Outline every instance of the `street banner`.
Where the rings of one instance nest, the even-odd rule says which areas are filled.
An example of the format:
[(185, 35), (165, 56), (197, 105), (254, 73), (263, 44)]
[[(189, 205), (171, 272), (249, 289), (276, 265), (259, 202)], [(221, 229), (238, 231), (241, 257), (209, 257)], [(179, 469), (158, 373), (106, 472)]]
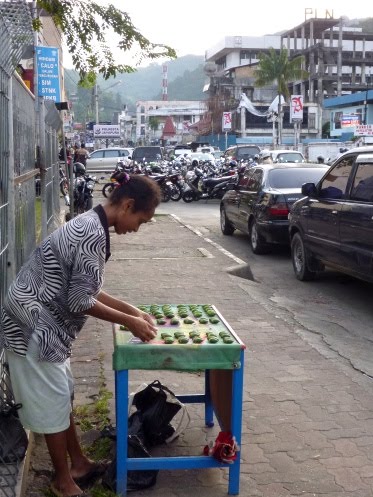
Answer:
[(222, 130), (224, 131), (228, 131), (232, 129), (232, 113), (230, 112), (223, 112), (222, 119)]
[(60, 88), (59, 61), (59, 49), (56, 47), (36, 46), (37, 81), (38, 85), (37, 93), (39, 97), (43, 97), (52, 100), (57, 103), (61, 103)]
[(303, 119), (303, 106), (304, 108), (303, 100), (303, 96), (301, 95), (291, 95), (291, 103), (290, 116), (290, 120), (291, 122), (296, 121), (302, 121)]
[(373, 125), (357, 125), (355, 128), (355, 135), (360, 136), (373, 136)]
[(94, 125), (93, 128), (94, 137), (97, 138), (111, 138), (120, 137), (120, 126), (118, 125)]
[(352, 127), (360, 124), (360, 115), (356, 114), (343, 114), (342, 118), (341, 119), (341, 128)]

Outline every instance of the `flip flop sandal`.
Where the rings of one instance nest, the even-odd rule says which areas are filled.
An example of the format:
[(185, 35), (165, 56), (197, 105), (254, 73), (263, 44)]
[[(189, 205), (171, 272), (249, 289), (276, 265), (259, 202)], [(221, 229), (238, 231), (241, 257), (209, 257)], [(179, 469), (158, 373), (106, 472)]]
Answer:
[(50, 486), (50, 491), (57, 497), (89, 497), (88, 494), (84, 493), (84, 492), (80, 494), (76, 494), (68, 496), (65, 495), (52, 484)]
[(98, 478), (104, 474), (108, 466), (108, 463), (100, 462), (102, 463), (98, 463), (94, 466), (92, 468), (89, 472), (82, 476), (81, 477), (73, 478), (75, 483), (81, 488), (83, 489), (88, 487), (92, 485)]

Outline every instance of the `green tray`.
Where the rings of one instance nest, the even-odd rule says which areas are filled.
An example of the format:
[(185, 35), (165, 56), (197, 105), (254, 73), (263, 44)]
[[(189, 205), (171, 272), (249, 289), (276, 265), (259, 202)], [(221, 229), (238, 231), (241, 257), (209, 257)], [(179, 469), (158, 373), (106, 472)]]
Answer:
[[(171, 324), (171, 317), (165, 317), (166, 324), (162, 325), (155, 324), (158, 328), (157, 337), (150, 342), (144, 343), (132, 335), (129, 331), (121, 330), (118, 325), (113, 324), (114, 338), (113, 370), (135, 369), (158, 370), (187, 370), (191, 371), (207, 369), (235, 369), (241, 367), (240, 360), (241, 351), (245, 346), (216, 308), (208, 304), (184, 304), (188, 311), (188, 318), (193, 320), (193, 324), (184, 324), (184, 317), (180, 317), (180, 308), (174, 304), (159, 304), (157, 310), (163, 313), (166, 308), (180, 321), (177, 325)], [(174, 337), (175, 332), (183, 332), (189, 338), (188, 343), (181, 344), (176, 340), (171, 344), (165, 344), (161, 333), (168, 333)], [(200, 344), (194, 344), (189, 334), (193, 331), (199, 334), (204, 341)], [(156, 304), (151, 305), (142, 305), (138, 307), (154, 315)], [(218, 339), (218, 343), (209, 343), (207, 333), (213, 333)], [(232, 339), (234, 343), (225, 343), (218, 333), (224, 333)], [(193, 311), (201, 314), (203, 318), (210, 319), (206, 325), (199, 322), (200, 317), (195, 317)], [(219, 323), (211, 323), (210, 318), (218, 319)]]

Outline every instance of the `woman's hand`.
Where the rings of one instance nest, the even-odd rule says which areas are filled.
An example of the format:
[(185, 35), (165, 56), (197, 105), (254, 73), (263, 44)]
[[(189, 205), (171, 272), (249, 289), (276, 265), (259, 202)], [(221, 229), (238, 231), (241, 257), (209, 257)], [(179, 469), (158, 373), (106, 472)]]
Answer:
[(136, 317), (132, 316), (128, 319), (126, 324), (134, 336), (140, 339), (144, 342), (147, 342), (156, 337), (157, 329), (154, 325), (149, 315), (150, 321), (146, 319), (141, 316)]
[(145, 312), (141, 311), (139, 311), (139, 317), (140, 317), (149, 323), (149, 324), (154, 325), (154, 321), (153, 317), (149, 314)]

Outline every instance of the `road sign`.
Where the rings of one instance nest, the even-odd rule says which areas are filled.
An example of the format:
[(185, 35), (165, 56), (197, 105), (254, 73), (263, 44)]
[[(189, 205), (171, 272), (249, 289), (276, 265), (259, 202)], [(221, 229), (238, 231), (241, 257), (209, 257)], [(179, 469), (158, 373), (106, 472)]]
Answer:
[(58, 102), (61, 102), (60, 93), (59, 59), (59, 49), (55, 47), (36, 46), (37, 73), (38, 89), (38, 96)]
[(355, 128), (355, 135), (360, 136), (373, 136), (373, 125), (357, 125)]
[(118, 125), (94, 125), (93, 127), (94, 137), (97, 138), (111, 138), (120, 137), (120, 126)]
[(291, 109), (290, 118), (291, 122), (298, 121), (302, 121), (303, 117), (303, 110), (304, 106), (303, 101), (303, 96), (301, 95), (291, 95)]

